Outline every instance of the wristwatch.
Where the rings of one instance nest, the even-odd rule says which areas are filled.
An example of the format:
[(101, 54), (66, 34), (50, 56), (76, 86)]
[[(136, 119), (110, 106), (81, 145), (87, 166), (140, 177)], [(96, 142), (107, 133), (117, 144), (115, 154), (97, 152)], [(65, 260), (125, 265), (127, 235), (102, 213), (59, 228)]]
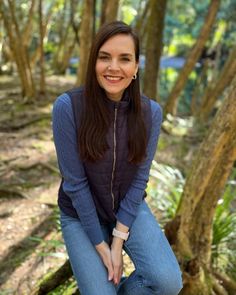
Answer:
[(122, 239), (126, 241), (127, 240), (129, 236), (129, 232), (125, 233), (120, 231), (115, 228), (114, 227), (112, 234), (114, 236)]

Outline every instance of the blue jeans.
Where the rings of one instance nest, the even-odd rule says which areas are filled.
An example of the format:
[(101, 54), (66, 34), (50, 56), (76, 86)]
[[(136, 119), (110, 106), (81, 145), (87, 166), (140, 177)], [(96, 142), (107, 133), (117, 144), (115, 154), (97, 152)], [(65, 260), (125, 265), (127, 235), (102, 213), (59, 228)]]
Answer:
[[(139, 209), (138, 214), (130, 230), (130, 234), (129, 238), (124, 244), (123, 248), (134, 264), (135, 269), (129, 277), (122, 280), (118, 287), (114, 285), (112, 281), (108, 281), (107, 270), (94, 247), (85, 233), (79, 220), (69, 216), (61, 211), (61, 224), (63, 236), (74, 275), (80, 291), (82, 295), (152, 295), (156, 294), (161, 295), (177, 295), (182, 287), (181, 272), (178, 263), (172, 250), (166, 238), (150, 210), (144, 200)], [(102, 229), (104, 234), (104, 239), (108, 242), (112, 229), (116, 224), (111, 224), (107, 226), (102, 225)]]

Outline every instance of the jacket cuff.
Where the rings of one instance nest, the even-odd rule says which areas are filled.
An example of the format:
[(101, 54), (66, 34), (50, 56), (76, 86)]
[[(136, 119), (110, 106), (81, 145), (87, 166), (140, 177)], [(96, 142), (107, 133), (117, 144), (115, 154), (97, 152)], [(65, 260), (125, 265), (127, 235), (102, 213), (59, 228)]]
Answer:
[(124, 210), (120, 207), (116, 215), (117, 220), (121, 223), (129, 228), (131, 227), (136, 217), (135, 215), (131, 214)]
[(94, 225), (93, 227), (85, 228), (84, 226), (84, 229), (93, 245), (95, 246), (99, 244), (104, 241), (104, 239), (102, 231), (100, 227), (100, 225)]

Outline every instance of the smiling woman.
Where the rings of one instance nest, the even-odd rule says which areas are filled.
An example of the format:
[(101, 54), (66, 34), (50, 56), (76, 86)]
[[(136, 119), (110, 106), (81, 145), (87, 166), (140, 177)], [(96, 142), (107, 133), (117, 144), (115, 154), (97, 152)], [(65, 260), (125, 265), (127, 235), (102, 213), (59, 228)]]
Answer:
[(118, 34), (111, 38), (106, 41), (100, 48), (96, 64), (96, 76), (99, 84), (105, 91), (108, 97), (112, 100), (117, 101), (121, 100), (124, 91), (129, 85), (133, 79), (135, 79), (138, 69), (138, 61), (135, 56), (135, 47), (133, 38), (129, 35), (122, 34)]
[[(155, 154), (162, 120), (162, 112), (159, 104), (140, 94), (138, 67), (139, 59), (139, 40), (131, 27), (122, 22), (116, 21), (103, 26), (96, 35), (90, 53), (85, 83), (83, 87), (70, 90), (58, 97), (53, 106), (53, 132), (58, 161), (62, 178), (58, 199), (61, 215), (61, 227), (73, 272), (81, 294), (90, 295), (160, 294), (165, 295), (177, 295), (182, 286), (181, 273), (176, 259), (167, 240), (145, 201), (147, 184), (151, 163)], [(135, 266), (135, 270), (128, 278), (122, 277), (123, 269), (122, 248), (129, 255)]]

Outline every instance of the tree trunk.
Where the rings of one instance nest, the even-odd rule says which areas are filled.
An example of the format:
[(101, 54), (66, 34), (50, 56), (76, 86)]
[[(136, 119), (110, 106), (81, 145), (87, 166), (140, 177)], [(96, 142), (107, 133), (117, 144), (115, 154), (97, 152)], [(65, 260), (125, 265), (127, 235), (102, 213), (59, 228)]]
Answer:
[[(31, 69), (30, 65), (28, 48), (23, 42), (23, 37), (21, 33), (20, 32), (20, 26), (18, 22), (17, 21), (15, 13), (16, 11), (15, 3), (9, 0), (8, 1), (11, 20), (13, 27), (11, 27), (15, 33), (15, 38), (14, 43), (18, 46), (15, 49), (15, 58), (17, 59), (17, 63), (21, 69), (19, 70), (22, 74), (23, 79), (24, 83), (23, 96), (24, 98), (25, 96), (27, 100), (31, 100), (34, 98), (35, 94), (35, 87), (34, 83)], [(34, 9), (30, 9), (29, 13), (28, 18), (32, 18), (33, 10)]]
[(77, 18), (76, 20), (75, 14), (78, 8), (78, 1), (80, 0), (70, 0), (70, 22), (72, 27), (75, 34), (76, 43), (79, 45), (79, 30), (81, 22), (77, 23)]
[(76, 85), (80, 85), (84, 83), (86, 74), (87, 64), (93, 36), (93, 1), (95, 0), (85, 0), (84, 3), (82, 13), (82, 17), (80, 30), (79, 35), (80, 41), (79, 60), (79, 64), (77, 74), (77, 78)]
[[(142, 11), (141, 6), (142, 1), (140, 1), (137, 15), (136, 20), (135, 26), (135, 30), (139, 35), (140, 39), (144, 41), (144, 34), (146, 31), (147, 23), (149, 19), (150, 9), (150, 5), (151, 1), (150, 0), (146, 1), (145, 6)], [(142, 44), (144, 43), (143, 41)]]
[(199, 36), (196, 42), (192, 48), (182, 69), (180, 72), (176, 82), (168, 98), (167, 102), (165, 106), (165, 113), (170, 113), (176, 116), (177, 109), (178, 99), (180, 95), (184, 88), (189, 76), (201, 54), (201, 53), (210, 34), (211, 29), (214, 23), (218, 9), (220, 4), (220, 0), (211, 0), (210, 6), (202, 28)]
[[(47, 34), (49, 27), (48, 25), (50, 20), (53, 13), (53, 9), (56, 3), (54, 1), (48, 9), (47, 13), (44, 17), (44, 21), (42, 23), (42, 38), (44, 39), (47, 35)], [(39, 44), (37, 48), (36, 48), (31, 56), (30, 61), (31, 68), (35, 68), (36, 63), (40, 60), (41, 48), (41, 44), (39, 41)]]
[(32, 74), (30, 66), (29, 59), (28, 48), (23, 44), (23, 40), (22, 35), (19, 29), (19, 24), (17, 21), (15, 13), (16, 9), (13, 2), (8, 0), (8, 7), (2, 2), (0, 2), (0, 11), (2, 15), (4, 23), (7, 33), (11, 50), (13, 54), (21, 82), (22, 95), (28, 100), (34, 99), (35, 95), (35, 88)]
[(145, 67), (143, 87), (143, 91), (147, 96), (156, 100), (157, 98), (157, 81), (158, 77), (160, 60), (162, 51), (163, 43), (163, 34), (165, 14), (167, 0), (161, 0), (157, 1), (155, 0), (151, 0), (150, 5), (150, 11), (151, 11), (147, 28), (147, 37), (145, 57), (146, 57), (145, 63)]
[(191, 103), (190, 108), (192, 117), (193, 116), (197, 116), (197, 111), (199, 108), (200, 103), (199, 98), (203, 92), (204, 87), (205, 89), (205, 85), (204, 81), (207, 81), (207, 72), (209, 67), (209, 63), (208, 59), (206, 59), (203, 64), (202, 67), (200, 74), (199, 73), (195, 83), (193, 92), (191, 98)]
[[(60, 16), (60, 22), (58, 22), (58, 26), (57, 31), (59, 38), (59, 39), (58, 43), (56, 47), (56, 51), (53, 57), (53, 69), (55, 74), (65, 74), (66, 68), (68, 67), (69, 59), (74, 48), (76, 44), (75, 39), (75, 37), (77, 42), (77, 36), (76, 32), (78, 28), (75, 24), (76, 23), (72, 23), (74, 24), (73, 26), (71, 22), (75, 22), (73, 12), (68, 18), (68, 10), (75, 8), (76, 10), (77, 6), (76, 8), (77, 3), (75, 2), (69, 3), (71, 2), (65, 1)], [(72, 30), (73, 30), (75, 34), (73, 36)]]
[(105, 23), (112, 22), (110, 21), (115, 21), (117, 18), (119, 6), (119, 0), (111, 0), (113, 1), (107, 0), (103, 0), (102, 3), (101, 20), (100, 25), (102, 25)]
[(212, 229), (213, 219), (217, 202), (221, 198), (225, 184), (230, 174), (233, 164), (236, 159), (236, 99), (236, 78), (235, 78), (228, 92), (221, 108), (218, 112), (212, 124), (207, 137), (202, 144), (196, 157), (189, 175), (186, 182), (181, 200), (176, 216), (170, 223), (166, 225), (166, 233), (175, 251), (183, 269), (184, 279), (184, 287), (181, 294), (192, 295), (208, 295), (212, 294), (212, 287), (213, 281), (211, 271), (211, 257)]
[(39, 8), (38, 6), (39, 14), (39, 20), (40, 44), (40, 88), (39, 92), (42, 94), (45, 94), (46, 90), (45, 78), (44, 61), (44, 48), (43, 44), (44, 40), (44, 28), (43, 23), (42, 6), (42, 0), (39, 0)]
[(36, 0), (32, 0), (30, 5), (31, 5), (29, 10), (28, 17), (27, 21), (22, 31), (22, 42), (24, 45), (24, 46), (28, 48), (30, 45), (32, 38), (33, 35), (32, 34), (33, 21), (35, 8)]
[(223, 274), (218, 272), (214, 272), (214, 274), (219, 280), (220, 281), (221, 281), (223, 286), (227, 291), (227, 295), (235, 295), (236, 293), (236, 282), (234, 281), (225, 274)]
[(70, 59), (76, 45), (76, 35), (74, 35), (74, 40), (71, 41), (69, 40), (65, 37), (65, 42), (63, 42), (63, 38), (61, 41), (60, 39), (60, 43), (58, 46), (59, 48), (57, 54), (55, 55), (53, 65), (54, 63), (54, 73), (61, 75), (65, 74), (66, 70), (68, 67)]
[(218, 97), (221, 95), (224, 90), (230, 83), (234, 77), (236, 73), (236, 45), (232, 50), (218, 78), (211, 82), (209, 86), (207, 88), (202, 98), (201, 108), (200, 109), (198, 113), (198, 117), (202, 120), (206, 120), (211, 112), (216, 102)]

